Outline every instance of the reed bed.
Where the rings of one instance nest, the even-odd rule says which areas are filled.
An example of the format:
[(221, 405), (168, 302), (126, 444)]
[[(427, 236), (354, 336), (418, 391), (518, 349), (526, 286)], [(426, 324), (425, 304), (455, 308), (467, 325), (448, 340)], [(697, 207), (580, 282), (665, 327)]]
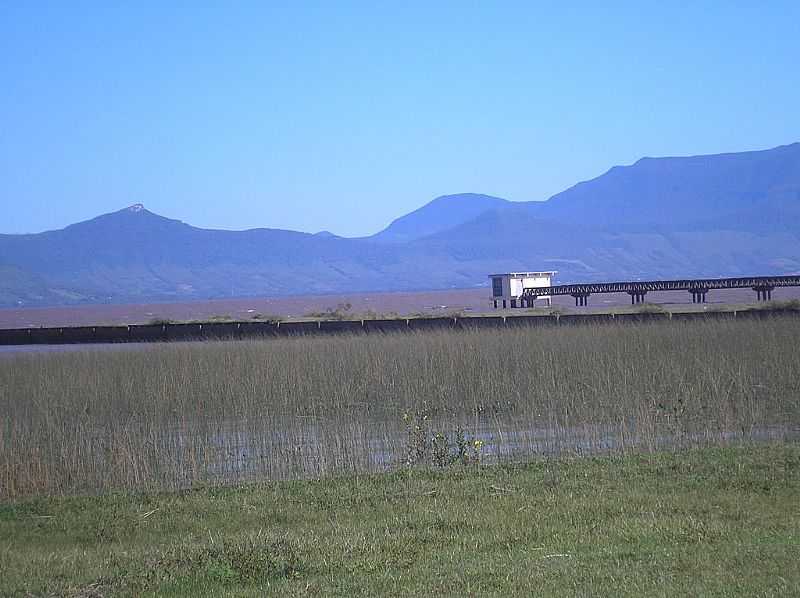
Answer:
[(312, 478), (348, 472), (380, 471), (401, 466), (475, 464), (567, 453), (623, 453), (760, 441), (792, 441), (800, 435), (800, 361), (797, 356), (800, 318), (777, 317), (760, 321), (721, 321), (627, 325), (590, 325), (565, 328), (389, 334), (153, 345), (121, 351), (87, 351), (13, 356), (0, 360), (0, 498), (101, 492), (118, 489), (166, 490), (262, 479)]

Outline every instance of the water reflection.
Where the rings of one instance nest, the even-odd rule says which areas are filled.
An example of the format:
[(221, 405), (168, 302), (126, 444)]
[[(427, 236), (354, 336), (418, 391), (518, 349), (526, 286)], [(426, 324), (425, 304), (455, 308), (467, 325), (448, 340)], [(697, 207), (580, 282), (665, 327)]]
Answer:
[[(341, 473), (364, 473), (388, 471), (406, 465), (409, 438), (402, 430), (391, 429), (383, 422), (375, 422), (371, 425), (331, 426), (329, 422), (285, 421), (282, 429), (256, 428), (246, 422), (230, 422), (223, 426), (201, 430), (187, 426), (171, 433), (172, 452), (186, 457), (182, 468), (189, 478), (196, 475), (209, 481), (228, 483), (248, 480), (314, 478)], [(670, 450), (698, 446), (715, 446), (748, 442), (800, 441), (800, 426), (775, 425), (742, 430), (710, 430), (688, 434), (663, 433), (655, 435), (638, 433), (629, 421), (626, 425), (591, 424), (575, 427), (554, 426), (525, 429), (496, 428), (487, 422), (468, 435), (469, 442), (481, 440), (480, 462), (486, 464), (525, 461), (541, 457), (599, 455), (638, 451)], [(456, 450), (451, 439), (450, 451)]]

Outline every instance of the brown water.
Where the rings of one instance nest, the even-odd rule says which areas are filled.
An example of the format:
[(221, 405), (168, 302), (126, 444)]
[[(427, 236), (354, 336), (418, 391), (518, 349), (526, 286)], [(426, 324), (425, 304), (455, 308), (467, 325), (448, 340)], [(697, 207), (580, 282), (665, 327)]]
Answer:
[[(291, 319), (350, 303), (349, 313), (362, 314), (369, 312), (382, 313), (444, 315), (455, 311), (476, 312), (493, 311), (488, 288), (396, 293), (376, 293), (310, 296), (270, 297), (155, 304), (95, 305), (36, 308), (0, 308), (0, 328), (55, 327), (63, 326), (140, 324), (155, 320), (208, 320), (221, 316), (241, 321), (253, 319), (256, 315), (281, 317)], [(592, 294), (587, 307), (576, 308), (572, 297), (554, 297), (554, 306), (579, 313), (630, 305), (630, 298), (626, 293)], [(697, 309), (728, 304), (748, 304), (756, 302), (755, 293), (749, 289), (710, 290), (707, 297), (709, 303)], [(691, 295), (684, 291), (647, 293), (646, 301), (669, 306), (691, 306)], [(773, 300), (786, 300), (800, 298), (800, 288), (777, 288), (773, 294)]]

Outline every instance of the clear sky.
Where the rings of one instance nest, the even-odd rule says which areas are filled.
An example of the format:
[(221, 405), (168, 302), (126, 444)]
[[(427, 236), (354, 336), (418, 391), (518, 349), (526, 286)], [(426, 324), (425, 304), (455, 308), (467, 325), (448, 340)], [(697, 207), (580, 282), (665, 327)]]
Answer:
[(367, 235), (439, 195), (462, 192), (486, 193), (514, 200), (541, 200), (577, 182), (645, 156), (682, 155), (763, 149), (800, 140), (800, 1), (655, 2), (319, 2), (0, 2), (0, 232), (35, 232), (59, 227), (139, 202), (155, 212), (200, 226), (235, 229), (269, 227), (314, 232), (325, 229), (347, 236)]

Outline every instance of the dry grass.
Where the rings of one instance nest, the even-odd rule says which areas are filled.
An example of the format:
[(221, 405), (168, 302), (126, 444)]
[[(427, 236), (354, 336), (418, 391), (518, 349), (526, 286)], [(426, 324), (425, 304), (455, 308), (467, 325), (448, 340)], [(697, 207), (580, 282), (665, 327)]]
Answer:
[[(438, 464), (525, 459), (538, 454), (646, 451), (772, 439), (781, 440), (798, 433), (800, 368), (795, 351), (800, 334), (800, 319), (777, 318), (760, 321), (725, 321), (464, 332), (437, 332), (391, 335), (323, 337), (217, 343), (161, 345), (121, 351), (21, 355), (0, 361), (0, 498), (106, 491), (112, 489), (159, 490), (232, 483), (250, 479), (306, 478), (356, 471), (379, 471), (413, 461)], [(457, 460), (459, 438), (471, 452)]]

